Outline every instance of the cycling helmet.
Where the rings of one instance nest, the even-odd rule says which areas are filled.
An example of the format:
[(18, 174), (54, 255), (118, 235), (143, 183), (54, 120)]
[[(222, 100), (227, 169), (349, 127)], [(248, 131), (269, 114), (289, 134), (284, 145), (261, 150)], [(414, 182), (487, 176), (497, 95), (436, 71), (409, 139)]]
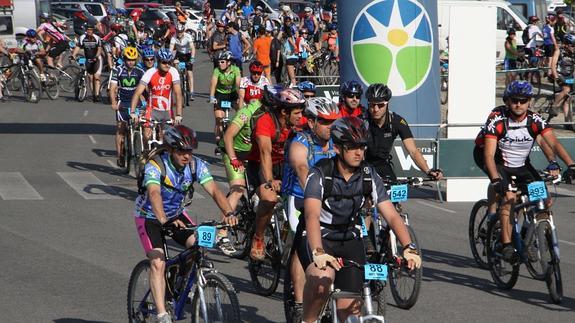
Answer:
[(156, 55), (157, 55), (158, 60), (163, 61), (173, 61), (174, 57), (172, 53), (169, 49), (165, 48), (160, 48), (162, 49), (159, 49)]
[(334, 144), (343, 145), (359, 146), (361, 145), (365, 146), (368, 144), (369, 132), (366, 125), (363, 121), (356, 117), (349, 116), (347, 117), (340, 118), (333, 123), (330, 129), (330, 134), (332, 141), (333, 139)]
[(547, 21), (552, 22), (556, 21), (557, 17), (555, 14), (548, 14), (546, 18)]
[(316, 93), (316, 88), (315, 84), (309, 81), (304, 81), (300, 83), (299, 83), (297, 87), (301, 92), (311, 92)]
[(45, 19), (47, 20), (51, 18), (50, 14), (49, 14), (45, 12), (43, 13), (41, 13), (40, 17), (41, 19)]
[(128, 11), (124, 8), (117, 8), (116, 11), (117, 15), (127, 16), (128, 15)]
[(116, 31), (114, 32), (118, 32), (122, 30), (123, 28), (123, 26), (121, 24), (117, 23), (113, 23), (111, 26), (111, 30)]
[(225, 27), (225, 23), (219, 20), (216, 22), (216, 27)]
[(129, 47), (124, 48), (123, 52), (123, 56), (128, 60), (136, 60), (138, 57), (138, 52), (136, 48), (131, 46), (127, 46)]
[(307, 99), (307, 105), (306, 103), (305, 115), (310, 118), (319, 118), (329, 120), (336, 120), (341, 117), (338, 106), (330, 99), (323, 97), (314, 97)]
[(575, 35), (571, 34), (566, 34), (563, 39), (563, 42), (571, 45), (575, 45)]
[(387, 102), (391, 99), (392, 95), (392, 91), (385, 84), (381, 83), (374, 83), (369, 86), (366, 92), (366, 98), (369, 103)]
[(352, 81), (347, 81), (343, 83), (340, 87), (340, 95), (345, 96), (347, 96), (351, 94), (356, 94), (360, 96), (363, 94), (363, 89), (362, 85), (358, 82), (354, 80), (350, 80)]
[(176, 27), (176, 31), (179, 32), (184, 32), (185, 30), (185, 25), (181, 24), (177, 24)]
[(183, 125), (176, 125), (178, 126), (168, 127), (164, 133), (164, 143), (171, 147), (175, 149), (182, 150), (190, 150), (197, 149), (198, 143), (195, 131)]
[(264, 89), (263, 102), (266, 106), (275, 108), (284, 109), (290, 109), (303, 108), (306, 102), (306, 101), (302, 93), (297, 89), (288, 88), (281, 86), (270, 87), (266, 86)]
[(516, 80), (510, 83), (505, 90), (503, 96), (503, 98), (507, 98), (516, 96), (529, 98), (533, 96), (533, 91), (532, 87), (530, 83), (526, 81), (522, 81)]
[(26, 36), (32, 38), (37, 36), (37, 34), (35, 30), (33, 29), (28, 29), (26, 32)]
[(250, 62), (249, 69), (250, 73), (263, 73), (263, 67), (262, 63), (256, 60), (251, 63)]
[(232, 53), (229, 51), (223, 51), (219, 53), (217, 57), (217, 60), (231, 60), (232, 56)]
[(153, 48), (148, 46), (147, 46), (142, 49), (142, 53), (141, 53), (144, 58), (154, 58), (155, 56), (155, 52)]
[(92, 23), (87, 23), (85, 26), (86, 31), (87, 30), (90, 29), (94, 30), (92, 29), (95, 29), (95, 25)]
[(336, 30), (337, 30), (337, 25), (336, 23), (332, 23), (328, 25), (328, 29), (329, 31)]
[(137, 21), (136, 24), (135, 23), (137, 29), (139, 30), (143, 30), (145, 27), (145, 23), (142, 21)]
[(515, 35), (516, 33), (516, 32), (514, 28), (511, 28), (507, 30), (507, 35)]

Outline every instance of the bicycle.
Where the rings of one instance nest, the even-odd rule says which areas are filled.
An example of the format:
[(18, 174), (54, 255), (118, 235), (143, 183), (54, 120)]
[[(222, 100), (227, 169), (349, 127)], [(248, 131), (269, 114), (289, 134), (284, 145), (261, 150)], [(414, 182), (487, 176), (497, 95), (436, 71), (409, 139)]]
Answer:
[(76, 62), (73, 59), (71, 63), (61, 68), (56, 66), (53, 67), (48, 65), (45, 65), (46, 70), (57, 78), (60, 89), (65, 92), (70, 93), (74, 92), (75, 85), (74, 81), (76, 77), (82, 70)]
[(135, 124), (129, 120), (127, 123), (123, 141), (123, 151), (124, 163), (125, 167), (123, 170), (125, 174), (129, 174), (132, 166), (134, 170), (136, 176), (137, 176), (139, 169), (140, 160), (144, 149), (143, 134), (142, 128), (139, 123)]
[[(225, 228), (229, 226), (210, 221), (185, 229), (195, 231), (197, 238), (194, 246), (183, 251), (172, 257), (169, 256), (165, 236), (172, 236), (174, 228), (162, 228), (162, 242), (164, 253), (166, 257), (165, 273), (166, 291), (166, 307), (170, 315), (176, 320), (185, 319), (184, 308), (191, 301), (191, 322), (241, 322), (239, 304), (235, 289), (226, 277), (218, 272), (210, 261), (206, 260), (206, 248), (212, 248), (215, 241), (216, 229)], [(148, 280), (150, 268), (150, 263), (147, 259), (139, 262), (134, 268), (130, 276), (127, 298), (127, 307), (129, 322), (152, 322), (157, 313)]]
[(179, 61), (177, 65), (178, 70), (180, 75), (180, 82), (182, 90), (182, 95), (184, 100), (184, 104), (185, 106), (189, 106), (190, 98), (190, 91), (188, 87), (188, 78), (186, 66), (187, 62), (183, 62)]
[(517, 69), (538, 69), (534, 71), (527, 71), (519, 73), (519, 79), (529, 81), (533, 87), (533, 92), (535, 97), (539, 96), (541, 92), (541, 77), (542, 79), (541, 69), (545, 68), (544, 63), (545, 52), (543, 48), (537, 47), (534, 51), (533, 57), (525, 54), (520, 57), (517, 62)]
[[(59, 97), (60, 89), (59, 81), (58, 77), (54, 74), (53, 74), (51, 70), (47, 70), (45, 74), (45, 80), (41, 81), (41, 86), (44, 91), (51, 100), (55, 100)], [(34, 74), (36, 74), (39, 79), (41, 79), (36, 71), (37, 70), (33, 70)]]
[(86, 57), (78, 57), (77, 60), (78, 65), (81, 69), (81, 72), (77, 74), (74, 83), (74, 89), (75, 99), (79, 102), (83, 102), (87, 96), (88, 90), (92, 91), (92, 83), (87, 81), (88, 76), (86, 68)]
[[(10, 67), (15, 66), (17, 67), (11, 78), (12, 82), (17, 83), (21, 87), (17, 88), (14, 83), (11, 89), (16, 91), (21, 90), (23, 93), (27, 102), (34, 103), (38, 103), (41, 97), (42, 87), (40, 80), (34, 70), (34, 66), (32, 61), (28, 55), (23, 54), (19, 54), (13, 58), (13, 63)], [(10, 84), (10, 79), (7, 83)]]
[[(552, 212), (546, 207), (545, 202), (548, 197), (546, 183), (556, 184), (560, 179), (544, 173), (543, 180), (529, 183), (522, 187), (518, 188), (520, 202), (513, 207), (512, 230), (512, 244), (517, 251), (519, 260), (512, 263), (505, 262), (500, 251), (502, 246), (500, 239), (502, 229), (500, 220), (491, 221), (488, 226), (487, 235), (487, 258), (491, 275), (498, 288), (506, 290), (512, 289), (518, 280), (520, 263), (525, 263), (532, 277), (539, 280), (545, 280), (552, 302), (556, 304), (561, 303), (563, 294), (560, 267), (559, 247), (556, 227), (553, 220)], [(518, 219), (521, 214), (523, 219), (521, 225)]]

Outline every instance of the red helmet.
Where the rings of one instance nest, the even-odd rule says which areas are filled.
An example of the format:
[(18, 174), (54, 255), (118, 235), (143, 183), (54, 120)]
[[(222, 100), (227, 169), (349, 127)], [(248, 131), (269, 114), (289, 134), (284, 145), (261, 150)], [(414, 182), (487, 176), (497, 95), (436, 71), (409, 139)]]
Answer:
[(123, 28), (123, 26), (121, 24), (117, 23), (113, 23), (111, 26), (111, 28), (112, 30), (117, 32), (122, 30)]
[(134, 21), (138, 20), (142, 14), (143, 10), (144, 9), (138, 8), (134, 8), (130, 14), (130, 15)]
[(249, 69), (250, 73), (263, 73), (263, 67), (262, 63), (256, 60), (251, 63), (250, 62)]
[(197, 149), (198, 143), (195, 131), (183, 125), (178, 125), (173, 127), (169, 127), (164, 134), (164, 142), (168, 145), (175, 149), (182, 150), (188, 150)]

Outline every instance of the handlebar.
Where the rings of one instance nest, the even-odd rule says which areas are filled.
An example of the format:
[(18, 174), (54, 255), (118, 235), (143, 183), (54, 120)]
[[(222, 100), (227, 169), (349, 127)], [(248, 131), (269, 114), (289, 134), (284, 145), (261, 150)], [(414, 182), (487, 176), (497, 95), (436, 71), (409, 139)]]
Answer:
[(413, 187), (417, 187), (424, 186), (426, 182), (433, 182), (437, 181), (434, 178), (430, 177), (423, 178), (421, 177), (408, 177), (405, 179), (398, 179), (394, 180), (390, 178), (383, 178), (384, 185), (387, 187), (390, 187), (394, 185), (401, 185), (406, 184), (409, 186)]
[(231, 228), (230, 225), (222, 222), (212, 221), (206, 221), (196, 225), (191, 225), (184, 228), (176, 228), (173, 223), (177, 218), (175, 218), (165, 223), (162, 227), (162, 233), (167, 236), (171, 236), (177, 231), (190, 231), (194, 232), (200, 227), (205, 226), (214, 227), (219, 230), (220, 229), (224, 229)]

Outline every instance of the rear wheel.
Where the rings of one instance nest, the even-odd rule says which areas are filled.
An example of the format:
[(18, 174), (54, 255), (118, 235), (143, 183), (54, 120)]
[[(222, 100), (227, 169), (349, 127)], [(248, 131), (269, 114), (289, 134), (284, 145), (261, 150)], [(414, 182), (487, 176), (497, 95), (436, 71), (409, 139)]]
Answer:
[(500, 239), (502, 230), (500, 221), (498, 220), (490, 223), (487, 233), (487, 256), (490, 272), (493, 279), (498, 288), (506, 290), (513, 288), (517, 281), (519, 273), (519, 263), (511, 264), (504, 260), (500, 250), (502, 249), (501, 241)]
[(58, 79), (56, 75), (51, 71), (46, 72), (46, 80), (43, 85), (43, 88), (45, 92), (50, 99), (54, 100), (58, 98), (60, 92), (60, 88)]
[(283, 285), (284, 283), (283, 298), (284, 312), (287, 323), (300, 323), (302, 320), (302, 312), (297, 310), (296, 307), (294, 292), (291, 275), (291, 264), (292, 258), (296, 254), (292, 254), (289, 258), (284, 272), (284, 276)]
[(236, 252), (229, 255), (237, 259), (242, 259), (246, 257), (250, 249), (250, 239), (253, 230), (255, 217), (255, 212), (249, 208), (247, 199), (244, 194), (240, 199), (236, 208), (236, 212), (238, 219), (238, 225), (228, 230), (228, 237)]
[(40, 81), (36, 76), (31, 73), (26, 73), (24, 80), (24, 85), (22, 85), (26, 88), (22, 90), (26, 92), (25, 93), (26, 101), (32, 103), (38, 103), (40, 99), (42, 87)]
[(151, 322), (156, 317), (157, 312), (150, 288), (149, 278), (150, 270), (150, 265), (148, 260), (143, 260), (136, 265), (131, 274), (128, 287), (127, 302), (127, 309), (129, 321), (130, 323)]
[(249, 263), (249, 270), (252, 283), (257, 293), (264, 296), (271, 296), (275, 291), (279, 282), (281, 267), (281, 255), (279, 251), (279, 241), (277, 241), (273, 225), (269, 224), (266, 228), (264, 236), (265, 259), (261, 261), (256, 261), (250, 258)]
[[(415, 305), (416, 301), (417, 301), (422, 277), (422, 267), (410, 271), (407, 267), (406, 263), (402, 261), (401, 264), (396, 264), (390, 265), (391, 273), (389, 279), (390, 282), (391, 292), (397, 306), (403, 309), (408, 309)], [(421, 249), (417, 241), (413, 228), (409, 226), (406, 226), (410, 235), (411, 241), (417, 245), (417, 250), (421, 258), (422, 256)], [(403, 255), (403, 248), (396, 237), (397, 255)]]
[(488, 210), (488, 200), (482, 199), (475, 203), (470, 214), (468, 232), (470, 248), (475, 260), (480, 267), (484, 269), (488, 269), (486, 242), (488, 226), (489, 220), (487, 216)]
[[(230, 322), (232, 323), (241, 322), (239, 302), (235, 291), (232, 284), (226, 277), (219, 273), (213, 272), (205, 273), (206, 284), (203, 288), (203, 294), (205, 302), (205, 307), (206, 311), (204, 312), (199, 292), (196, 285), (196, 287), (192, 301), (192, 305), (191, 322)], [(207, 320), (205, 319), (207, 315)]]
[(64, 91), (69, 93), (73, 93), (75, 85), (74, 81), (76, 77), (81, 71), (80, 67), (73, 65), (67, 65), (62, 68), (59, 74), (59, 82), (60, 88)]
[(562, 302), (563, 292), (563, 288), (560, 267), (559, 256), (555, 251), (553, 244), (552, 229), (548, 221), (540, 221), (537, 226), (537, 233), (540, 242), (541, 262), (541, 266), (545, 269), (546, 275), (545, 279), (552, 302), (558, 304)]
[(109, 105), (111, 104), (111, 101), (109, 93), (109, 85), (108, 80), (104, 80), (100, 85), (100, 90), (99, 95), (100, 101), (102, 104)]

